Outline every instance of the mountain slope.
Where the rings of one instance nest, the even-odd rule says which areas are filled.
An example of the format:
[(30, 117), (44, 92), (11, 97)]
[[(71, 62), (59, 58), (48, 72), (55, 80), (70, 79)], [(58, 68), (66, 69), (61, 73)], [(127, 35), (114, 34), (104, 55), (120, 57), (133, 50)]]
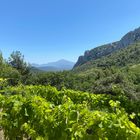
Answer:
[(105, 56), (111, 53), (116, 50), (116, 49), (118, 42), (113, 42), (115, 43), (112, 43), (100, 46), (89, 51), (86, 51), (84, 54), (84, 56), (81, 56), (79, 57), (77, 62), (74, 67), (76, 67), (85, 63), (91, 60), (95, 60), (102, 57), (103, 56)]
[(104, 68), (113, 66), (122, 67), (126, 66), (131, 65), (139, 64), (140, 62), (140, 41), (138, 42), (137, 42), (133, 44), (128, 46), (127, 48), (121, 49), (110, 54), (106, 56), (104, 56), (100, 58), (95, 60), (91, 60), (82, 65), (75, 68), (74, 67), (74, 71), (85, 71), (95, 67)]
[(44, 64), (44, 66), (51, 66), (59, 68), (70, 69), (74, 66), (74, 62), (69, 61), (62, 59), (60, 60), (59, 60), (55, 62), (51, 62), (47, 64)]
[(31, 65), (41, 70), (46, 71), (56, 71), (69, 70), (73, 68), (74, 64), (74, 62), (67, 61), (67, 60), (62, 59), (55, 62), (51, 62), (46, 64), (37, 65), (39, 64), (35, 64)]
[(38, 67), (39, 70), (51, 72), (60, 71), (62, 70), (55, 67), (49, 66), (45, 66), (43, 67)]
[(74, 68), (84, 64), (89, 61), (98, 59), (102, 57), (106, 56), (114, 52), (123, 48), (127, 47), (132, 44), (135, 43), (135, 42), (140, 40), (140, 28), (139, 28), (135, 29), (135, 30), (128, 33), (124, 36), (123, 36), (121, 40), (116, 42), (112, 43), (97, 47), (89, 51), (86, 51), (84, 54), (84, 56), (80, 56), (78, 59), (78, 60), (75, 65)]

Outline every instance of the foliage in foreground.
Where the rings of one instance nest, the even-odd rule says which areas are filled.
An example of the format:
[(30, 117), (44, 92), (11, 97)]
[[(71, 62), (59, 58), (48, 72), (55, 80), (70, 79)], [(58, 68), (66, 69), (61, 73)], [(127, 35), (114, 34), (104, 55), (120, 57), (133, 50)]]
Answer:
[(0, 94), (0, 108), (2, 109), (0, 115), (1, 119), (0, 124), (4, 130), (5, 138), (8, 140), (23, 139), (23, 137), (27, 137), (36, 140), (113, 140), (111, 139), (120, 140), (140, 140), (140, 129), (132, 122), (129, 120), (134, 118), (135, 114), (128, 115), (123, 108), (121, 108), (119, 101), (110, 100), (110, 96), (104, 95), (98, 95), (69, 90), (62, 89), (64, 90), (58, 92), (55, 88), (48, 86), (49, 87), (41, 86), (20, 86), (16, 88), (8, 88), (1, 92), (5, 95)]

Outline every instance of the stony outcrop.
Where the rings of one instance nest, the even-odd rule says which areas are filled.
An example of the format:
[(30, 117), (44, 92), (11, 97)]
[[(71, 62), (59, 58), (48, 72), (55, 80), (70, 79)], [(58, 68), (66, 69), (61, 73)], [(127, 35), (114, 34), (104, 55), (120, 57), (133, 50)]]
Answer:
[(124, 36), (123, 36), (121, 40), (116, 42), (111, 43), (97, 47), (91, 50), (85, 51), (84, 55), (79, 57), (77, 62), (76, 63), (74, 67), (80, 66), (81, 65), (91, 60), (95, 60), (107, 55), (112, 54), (110, 53), (114, 53), (113, 52), (126, 47), (134, 43), (135, 42), (140, 40), (140, 28), (138, 28), (133, 31), (131, 31)]

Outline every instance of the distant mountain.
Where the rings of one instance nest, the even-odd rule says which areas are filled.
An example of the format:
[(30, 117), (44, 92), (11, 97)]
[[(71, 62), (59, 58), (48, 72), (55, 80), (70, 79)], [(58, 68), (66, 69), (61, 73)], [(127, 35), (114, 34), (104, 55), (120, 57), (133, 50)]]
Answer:
[(35, 67), (40, 70), (47, 71), (56, 71), (71, 70), (72, 69), (75, 63), (73, 62), (62, 59), (55, 62), (51, 62), (46, 64), (39, 64), (41, 65), (37, 64), (30, 64), (34, 67)]
[(138, 41), (140, 41), (140, 27), (138, 28), (133, 31), (128, 32), (125, 36), (122, 37), (120, 41), (115, 42), (100, 46), (95, 48), (91, 50), (86, 51), (82, 57), (81, 55), (78, 59), (78, 60), (74, 66), (74, 68), (84, 64), (90, 61), (95, 61), (96, 59), (100, 59), (100, 58), (108, 55), (116, 51), (124, 48), (127, 47), (132, 44)]
[(34, 63), (32, 63), (31, 66), (35, 67), (39, 67), (41, 65)]
[(42, 67), (37, 67), (37, 69), (44, 71), (51, 71), (49, 72), (53, 71), (52, 72), (58, 71), (62, 71), (62, 70), (56, 67), (50, 66), (40, 66)]

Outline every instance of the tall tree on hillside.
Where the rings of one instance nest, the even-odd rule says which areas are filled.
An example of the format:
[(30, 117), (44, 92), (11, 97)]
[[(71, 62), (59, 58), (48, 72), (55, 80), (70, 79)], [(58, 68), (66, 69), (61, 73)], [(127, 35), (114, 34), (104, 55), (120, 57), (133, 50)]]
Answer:
[(3, 58), (1, 50), (0, 52), (0, 66), (2, 66), (3, 62)]
[(24, 59), (24, 55), (22, 55), (20, 51), (13, 51), (8, 60), (9, 65), (18, 70), (19, 72), (22, 76), (23, 83), (24, 82), (25, 82), (28, 77), (30, 74), (30, 68), (29, 64), (26, 63)]

